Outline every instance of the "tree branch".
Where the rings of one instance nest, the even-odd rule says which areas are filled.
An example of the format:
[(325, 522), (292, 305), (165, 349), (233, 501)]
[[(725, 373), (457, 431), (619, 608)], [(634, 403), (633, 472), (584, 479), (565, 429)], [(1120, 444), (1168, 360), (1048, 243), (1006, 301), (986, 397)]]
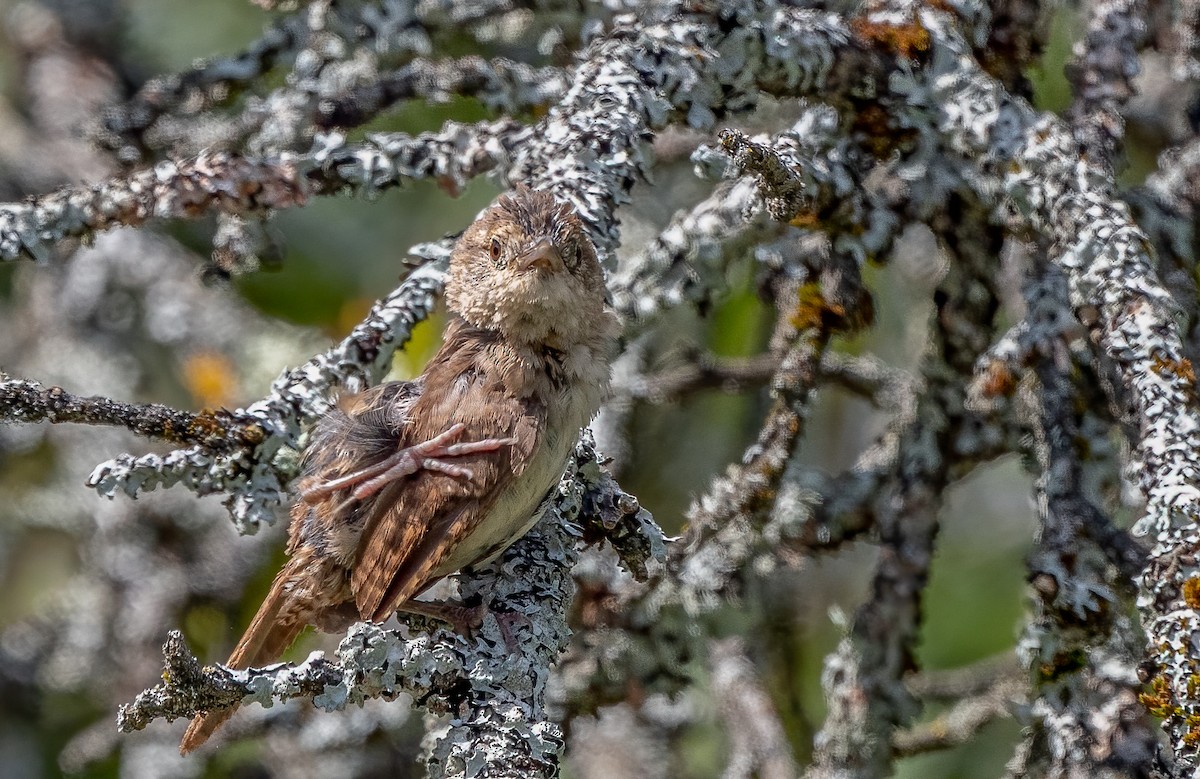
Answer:
[(723, 779), (750, 779), (753, 775), (765, 779), (790, 779), (796, 776), (796, 766), (784, 730), (769, 696), (747, 655), (744, 641), (737, 637), (711, 641), (709, 655), (715, 697), (720, 703), (721, 713), (725, 722), (725, 732), (730, 742), (730, 753)]
[(944, 750), (967, 743), (977, 736), (980, 730), (998, 719), (1012, 716), (1012, 711), (1021, 701), (1025, 692), (1025, 681), (1019, 678), (1008, 678), (1000, 681), (990, 688), (971, 697), (958, 701), (945, 713), (928, 722), (924, 722), (904, 730), (897, 731), (893, 738), (891, 748), (896, 757), (909, 757), (930, 752)]
[(216, 452), (225, 453), (238, 448), (252, 447), (261, 444), (266, 434), (257, 423), (243, 419), (224, 409), (203, 411), (197, 414), (180, 411), (160, 404), (130, 404), (99, 397), (81, 397), (67, 392), (60, 387), (44, 388), (36, 382), (12, 378), (0, 370), (0, 421), (27, 422), (73, 423), (122, 426), (139, 435), (187, 445), (194, 445)]
[(310, 196), (353, 193), (372, 194), (408, 180), (434, 178), (453, 188), (500, 165), (528, 131), (510, 119), (470, 126), (450, 122), (442, 131), (413, 137), (403, 133), (378, 135), (361, 144), (347, 144), (339, 134), (321, 137), (310, 152), (255, 158), (229, 152), (206, 152), (193, 159), (167, 163), (90, 187), (66, 188), (23, 204), (0, 204), (0, 260), (30, 257), (42, 261), (50, 258), (51, 247), (64, 239), (86, 237), (118, 225), (140, 225), (151, 219), (193, 219), (210, 212), (251, 216), (304, 205)]

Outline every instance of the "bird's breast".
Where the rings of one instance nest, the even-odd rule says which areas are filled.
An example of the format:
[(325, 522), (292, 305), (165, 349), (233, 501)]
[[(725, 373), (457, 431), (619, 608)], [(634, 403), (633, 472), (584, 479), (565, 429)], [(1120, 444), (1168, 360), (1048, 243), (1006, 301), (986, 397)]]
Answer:
[(577, 442), (581, 428), (587, 425), (598, 409), (607, 383), (606, 379), (592, 383), (569, 382), (554, 391), (545, 403), (546, 413), (537, 431), (536, 443), (523, 470), (502, 488), (491, 508), (480, 520), (473, 532), (454, 550), (440, 567), (436, 576), (444, 576), (467, 566), (489, 561), (526, 533), (538, 521), (537, 509), (547, 494), (561, 479), (568, 457)]

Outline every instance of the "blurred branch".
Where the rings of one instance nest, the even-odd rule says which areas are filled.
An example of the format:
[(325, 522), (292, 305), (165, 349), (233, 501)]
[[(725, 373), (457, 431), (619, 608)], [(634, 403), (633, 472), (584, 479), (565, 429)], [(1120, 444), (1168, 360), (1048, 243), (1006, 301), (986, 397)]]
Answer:
[(1087, 33), (1083, 41), (1076, 46), (1074, 59), (1067, 65), (1067, 73), (1074, 92), (1074, 101), (1066, 113), (1087, 156), (1096, 161), (1106, 160), (1110, 166), (1124, 136), (1123, 108), (1135, 91), (1133, 81), (1140, 69), (1138, 54), (1147, 32), (1146, 23), (1147, 6), (1144, 0), (1097, 0), (1090, 8)]
[(232, 56), (206, 60), (181, 73), (156, 78), (143, 85), (136, 95), (124, 104), (107, 109), (102, 119), (104, 130), (110, 134), (107, 144), (114, 150), (125, 144), (135, 148), (145, 146), (141, 136), (160, 116), (177, 111), (190, 102), (208, 105), (250, 84), (273, 68), (276, 62), (293, 49), (310, 32), (300, 19), (292, 18), (270, 27), (241, 53)]
[(954, 703), (949, 710), (932, 720), (896, 732), (892, 740), (891, 749), (896, 757), (911, 757), (920, 754), (948, 749), (969, 742), (986, 726), (999, 719), (1012, 716), (1013, 709), (1021, 703), (1026, 691), (1024, 679), (1013, 676), (999, 681), (987, 689)]
[(715, 640), (710, 643), (709, 657), (714, 695), (720, 703), (720, 711), (725, 724), (724, 731), (730, 743), (730, 752), (723, 779), (749, 779), (754, 776), (763, 779), (789, 779), (796, 776), (797, 769), (783, 728), (771, 699), (747, 654), (744, 640), (738, 637)]
[(383, 74), (375, 81), (319, 102), (314, 123), (317, 128), (324, 130), (359, 126), (388, 107), (402, 100), (420, 98), (432, 104), (445, 101), (451, 96), (474, 97), (490, 108), (516, 113), (542, 107), (560, 99), (567, 86), (566, 74), (562, 69), (553, 67), (535, 68), (525, 64), (503, 59), (487, 60), (476, 55), (447, 61), (416, 60), (395, 71)]
[[(708, 353), (696, 355), (687, 364), (650, 374), (637, 375), (618, 388), (632, 399), (654, 403), (669, 402), (697, 390), (718, 389), (728, 392), (740, 392), (750, 386), (764, 383), (777, 373), (781, 362), (778, 355), (768, 352), (748, 357), (722, 357)], [(820, 379), (837, 385), (861, 397), (877, 403), (879, 394), (890, 388), (895, 370), (870, 357), (851, 356), (835, 352), (828, 352), (823, 355), (818, 371)]]
[(907, 678), (905, 682), (911, 694), (916, 698), (928, 701), (952, 701), (956, 699), (983, 695), (990, 689), (1010, 681), (1021, 674), (1022, 670), (1015, 656), (1010, 651), (1002, 654), (979, 661), (968, 666), (949, 669), (926, 669)]
[[(161, 124), (229, 102), (243, 90), (251, 88), (281, 63), (292, 63), (291, 85), (274, 90), (264, 98), (252, 98), (243, 116), (231, 120), (238, 136), (246, 135), (270, 121), (311, 125), (320, 118), (325, 101), (349, 79), (362, 83), (376, 73), (363, 71), (362, 59), (355, 66), (351, 54), (369, 52), (377, 67), (429, 52), (432, 45), (430, 36), (444, 30), (461, 30), (463, 25), (509, 11), (522, 4), (501, 0), (482, 0), (468, 4), (451, 6), (443, 3), (327, 3), (315, 4), (281, 19), (238, 54), (204, 60), (183, 72), (151, 79), (128, 102), (106, 109), (98, 133), (100, 142), (127, 162), (139, 161), (144, 151), (169, 145), (187, 134), (184, 128), (163, 128)], [(363, 112), (363, 121), (373, 113)]]
[(826, 352), (818, 369), (822, 379), (870, 402), (880, 408), (895, 410), (899, 405), (897, 396), (911, 391), (912, 378), (903, 371), (869, 355), (851, 355), (839, 352)]
[(685, 365), (647, 375), (639, 375), (622, 388), (632, 399), (660, 403), (672, 401), (680, 396), (699, 390), (717, 388), (729, 392), (738, 392), (750, 386), (764, 383), (774, 375), (780, 366), (780, 357), (770, 352), (745, 358), (723, 358), (708, 354), (701, 354)]
[(1178, 3), (1172, 3), (1169, 8), (1170, 32), (1170, 40), (1168, 46), (1174, 78), (1181, 83), (1195, 79), (1200, 72), (1200, 3), (1195, 0), (1182, 0)]

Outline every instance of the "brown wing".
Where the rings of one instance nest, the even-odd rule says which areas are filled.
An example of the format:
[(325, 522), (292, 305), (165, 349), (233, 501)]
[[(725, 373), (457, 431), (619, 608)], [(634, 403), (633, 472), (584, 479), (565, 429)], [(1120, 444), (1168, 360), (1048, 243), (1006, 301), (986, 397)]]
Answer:
[(544, 413), (535, 397), (519, 397), (511, 389), (526, 383), (512, 372), (521, 370), (510, 357), (498, 355), (495, 350), (504, 348), (491, 335), (456, 324), (448, 330), (445, 343), (426, 372), (423, 391), (410, 410), (403, 441), (407, 445), (430, 439), (459, 421), (466, 425), (464, 441), (513, 436), (518, 442), (494, 452), (454, 459), (474, 473), (470, 481), (431, 471), (423, 471), (388, 488), (379, 496), (366, 520), (350, 582), (361, 617), (380, 622), (430, 584), (431, 575), (486, 515), (505, 486), (524, 468), (537, 443)]
[[(311, 440), (305, 451), (300, 489), (322, 484), (382, 461), (400, 449), (409, 410), (423, 389), (423, 382), (419, 379), (411, 382), (388, 382), (353, 395), (343, 396), (336, 407), (322, 418), (311, 433)], [(359, 503), (347, 503), (347, 493), (341, 492), (316, 501), (299, 500), (293, 505), (287, 550), (290, 557), (306, 546), (312, 546), (340, 557), (351, 557), (355, 547), (331, 550), (331, 544), (342, 546), (336, 539), (353, 534), (362, 524)]]

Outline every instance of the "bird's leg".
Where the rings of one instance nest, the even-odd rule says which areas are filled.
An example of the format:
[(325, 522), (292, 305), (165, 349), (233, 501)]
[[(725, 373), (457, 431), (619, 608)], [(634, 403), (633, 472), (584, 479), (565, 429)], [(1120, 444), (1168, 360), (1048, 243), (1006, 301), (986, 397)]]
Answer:
[(358, 470), (338, 478), (322, 482), (304, 489), (300, 496), (305, 503), (316, 503), (341, 490), (353, 488), (352, 499), (363, 500), (375, 494), (390, 482), (423, 469), (437, 471), (459, 478), (470, 480), (474, 475), (469, 468), (447, 462), (447, 458), (494, 451), (517, 442), (514, 438), (491, 438), (460, 443), (466, 425), (457, 422), (444, 432), (426, 441), (400, 450), (379, 463)]

